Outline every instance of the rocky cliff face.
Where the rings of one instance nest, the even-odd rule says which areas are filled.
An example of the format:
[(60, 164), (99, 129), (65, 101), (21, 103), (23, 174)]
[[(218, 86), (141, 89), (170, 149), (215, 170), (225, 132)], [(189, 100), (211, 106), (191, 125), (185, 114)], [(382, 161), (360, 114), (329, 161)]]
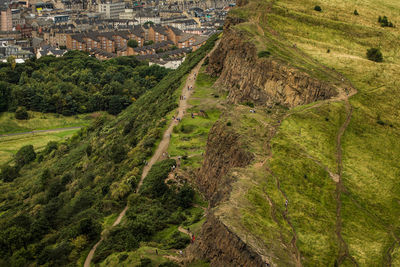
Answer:
[[(200, 189), (208, 199), (210, 203), (209, 210), (228, 198), (231, 191), (231, 183), (234, 182), (229, 176), (229, 172), (232, 168), (239, 167), (244, 167), (250, 163), (254, 156), (245, 149), (241, 141), (240, 135), (234, 132), (231, 127), (227, 126), (222, 122), (217, 122), (210, 131), (208, 139), (204, 162), (197, 176), (196, 181)], [(189, 255), (196, 258), (206, 259), (210, 261), (211, 266), (262, 266), (262, 258), (254, 252), (232, 231), (216, 216), (212, 212), (208, 212), (206, 221), (202, 227), (201, 234), (197, 237), (196, 241), (188, 250)]]
[(328, 83), (322, 82), (311, 77), (307, 74), (287, 65), (269, 58), (258, 58), (256, 49), (253, 44), (244, 41), (245, 39), (243, 35), (231, 27), (243, 21), (236, 18), (228, 18), (226, 24), (223, 37), (218, 47), (210, 57), (207, 71), (214, 76), (220, 76), (217, 82), (223, 88), (229, 92), (228, 99), (231, 103), (241, 103), (249, 101), (259, 105), (265, 105), (270, 106), (276, 104), (292, 107), (313, 102), (318, 100), (327, 99), (337, 95), (337, 89)]
[(196, 257), (209, 260), (211, 266), (228, 266), (232, 267), (239, 266), (264, 266), (262, 258), (249, 247), (234, 233), (217, 218), (213, 214), (209, 214), (206, 221), (203, 225), (201, 232), (195, 243), (195, 246), (190, 247), (190, 253)]
[(197, 183), (200, 189), (209, 200), (211, 208), (214, 206), (220, 201), (229, 194), (231, 180), (226, 175), (233, 167), (244, 167), (253, 159), (252, 154), (246, 151), (240, 141), (240, 135), (234, 132), (229, 126), (225, 126), (222, 122), (217, 122), (210, 131), (208, 139), (204, 162), (198, 174)]

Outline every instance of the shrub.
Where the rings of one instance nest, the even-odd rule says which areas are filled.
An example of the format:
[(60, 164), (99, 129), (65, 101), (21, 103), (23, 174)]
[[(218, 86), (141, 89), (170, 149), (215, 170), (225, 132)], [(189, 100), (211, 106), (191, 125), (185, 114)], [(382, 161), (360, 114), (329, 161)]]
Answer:
[(170, 262), (165, 262), (160, 264), (159, 267), (177, 267), (181, 266), (176, 263), (169, 261)]
[(35, 160), (36, 156), (36, 154), (32, 145), (28, 145), (21, 147), (15, 156), (15, 159), (17, 166), (21, 167), (29, 163), (34, 160)]
[(383, 60), (383, 56), (380, 50), (381, 49), (375, 48), (371, 48), (367, 50), (367, 54), (366, 54), (368, 59), (372, 61), (378, 62), (382, 62)]
[(27, 111), (25, 107), (18, 107), (15, 113), (15, 118), (19, 120), (27, 120), (29, 116)]
[(136, 40), (132, 39), (130, 39), (127, 44), (129, 47), (134, 48), (138, 47), (138, 42)]
[(186, 235), (183, 234), (178, 231), (175, 231), (172, 235), (170, 240), (168, 240), (167, 248), (170, 249), (172, 248), (177, 249), (181, 249), (186, 247), (190, 242), (190, 238)]
[(272, 54), (268, 51), (260, 51), (258, 54), (258, 58), (267, 58)]
[(254, 108), (254, 103), (249, 101), (247, 102), (246, 102), (243, 104), (252, 108)]
[(226, 125), (229, 126), (233, 125), (232, 124), (229, 120)]
[(381, 27), (394, 27), (393, 23), (388, 20), (387, 16), (382, 16), (384, 17), (379, 16), (378, 19), (379, 24), (380, 22)]
[(195, 193), (195, 192), (189, 185), (185, 184), (179, 191), (176, 197), (177, 201), (177, 204), (185, 209), (191, 207), (192, 205)]
[(115, 162), (113, 163), (119, 163), (125, 159), (126, 155), (126, 151), (123, 145), (119, 143), (116, 143), (111, 147), (110, 154), (111, 159)]
[(358, 16), (359, 14), (357, 10), (355, 9), (353, 13), (354, 15)]
[(1, 167), (0, 180), (2, 180), (5, 182), (10, 182), (12, 181), (19, 176), (18, 170), (19, 169), (13, 166), (8, 165), (4, 165)]
[(138, 267), (151, 267), (152, 265), (152, 263), (151, 259), (147, 258), (144, 258), (140, 259), (140, 264), (136, 265)]
[(168, 189), (168, 188), (164, 181), (167, 177), (173, 165), (176, 165), (176, 161), (173, 159), (169, 159), (157, 163), (153, 165), (145, 179), (144, 178), (141, 194), (146, 195), (153, 197), (161, 197)]
[(322, 8), (318, 5), (317, 4), (314, 8), (315, 11), (322, 12)]
[(46, 155), (50, 154), (53, 150), (57, 150), (58, 146), (58, 143), (54, 141), (49, 141), (51, 142), (48, 142), (44, 151)]

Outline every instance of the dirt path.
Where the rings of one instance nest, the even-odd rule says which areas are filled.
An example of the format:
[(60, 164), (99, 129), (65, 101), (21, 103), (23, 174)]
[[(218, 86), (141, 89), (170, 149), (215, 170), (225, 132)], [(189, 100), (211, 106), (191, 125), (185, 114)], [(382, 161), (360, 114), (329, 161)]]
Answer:
[(22, 135), (32, 134), (39, 133), (43, 133), (54, 132), (70, 130), (83, 128), (81, 127), (83, 126), (77, 126), (75, 127), (57, 128), (53, 129), (43, 130), (35, 130), (27, 132), (15, 133), (4, 134), (0, 134), (0, 138), (2, 137), (6, 137)]
[(342, 180), (342, 171), (343, 167), (342, 160), (342, 147), (341, 143), (342, 137), (350, 122), (352, 115), (353, 110), (348, 100), (346, 100), (346, 104), (347, 116), (345, 121), (338, 131), (337, 138), (336, 143), (337, 141), (337, 150), (336, 154), (337, 160), (337, 169), (338, 181), (336, 185), (336, 200), (337, 204), (336, 211), (336, 234), (338, 238), (339, 242), (339, 252), (337, 261), (340, 266), (347, 257), (352, 261), (354, 265), (358, 266), (358, 264), (354, 258), (350, 255), (347, 243), (344, 240), (341, 234), (342, 227), (341, 212), (342, 203), (341, 198), (341, 194), (345, 191), (344, 186)]
[[(179, 106), (177, 112), (176, 118), (182, 119), (185, 113), (188, 106), (188, 100), (194, 90), (188, 90), (189, 86), (190, 87), (194, 88), (196, 78), (203, 63), (205, 58), (209, 55), (215, 50), (218, 45), (219, 41), (218, 40), (215, 44), (213, 49), (209, 52), (207, 56), (202, 59), (191, 71), (182, 90), (181, 98), (179, 102)], [(146, 166), (143, 169), (142, 175), (137, 187), (136, 192), (137, 194), (140, 190), (144, 179), (147, 175), (152, 166), (162, 157), (163, 153), (167, 151), (169, 145), (170, 139), (174, 126), (178, 125), (179, 121), (175, 118), (164, 133), (163, 137), (156, 150)], [(102, 236), (100, 240), (95, 244), (89, 253), (84, 263), (84, 267), (90, 267), (90, 263), (99, 244), (103, 241), (104, 237)], [(121, 212), (116, 220), (112, 226), (117, 226), (121, 221), (128, 209), (128, 203)]]

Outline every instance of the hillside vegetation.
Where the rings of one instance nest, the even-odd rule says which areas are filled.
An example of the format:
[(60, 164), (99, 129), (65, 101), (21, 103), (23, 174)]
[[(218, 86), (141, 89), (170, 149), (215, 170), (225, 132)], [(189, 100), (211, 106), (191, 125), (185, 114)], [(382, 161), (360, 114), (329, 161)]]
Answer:
[[(34, 151), (31, 146), (24, 147), (18, 155), (16, 164), (2, 169), (1, 175), (12, 174), (12, 178), (0, 182), (0, 265), (26, 266), (32, 263), (46, 266), (81, 265), (88, 250), (100, 237), (101, 231), (107, 228), (115, 216), (125, 204), (129, 195), (134, 191), (140, 178), (143, 166), (152, 153), (166, 123), (165, 116), (177, 106), (179, 88), (186, 75), (205, 55), (213, 46), (217, 37), (213, 36), (201, 49), (187, 56), (186, 60), (181, 66), (145, 92), (115, 119), (110, 120), (105, 116), (100, 116), (88, 127), (81, 130), (67, 141), (60, 143), (50, 143), (40, 152)], [(164, 184), (165, 174), (169, 172), (172, 161), (159, 163), (152, 172), (155, 179), (146, 186), (142, 196), (131, 195), (130, 202), (142, 204), (133, 206), (128, 212), (128, 222), (110, 232), (109, 236), (110, 244), (106, 239), (95, 262), (101, 261), (111, 253), (139, 248), (140, 241), (147, 241), (153, 238), (155, 234), (164, 229), (188, 220), (188, 225), (199, 220), (197, 208), (191, 209), (191, 203), (195, 201), (195, 194), (189, 185), (183, 183), (168, 187)], [(177, 232), (170, 232), (154, 241), (163, 244), (165, 249), (185, 246), (188, 241), (186, 236), (182, 236)], [(142, 66), (146, 72), (159, 68)], [(92, 58), (79, 58), (84, 62), (92, 62)], [(120, 60), (134, 61), (133, 57)]]
[(154, 87), (169, 71), (156, 65), (151, 66), (138, 60), (134, 57), (120, 57), (106, 61), (99, 61), (83, 52), (75, 51), (70, 51), (62, 57), (46, 56), (36, 60), (30, 60), (23, 64), (0, 63), (0, 111), (14, 111), (21, 106), (33, 111), (59, 113), (65, 115), (71, 115), (106, 110), (111, 114), (115, 115), (128, 106), (147, 90)]
[[(398, 108), (400, 104), (399, 78), (400, 54), (400, 32), (398, 27), (382, 27), (378, 20), (379, 16), (387, 16), (394, 25), (399, 25), (400, 2), (388, 0), (373, 0), (355, 1), (335, 0), (331, 1), (285, 0), (269, 1), (249, 0), (242, 6), (234, 9), (230, 14), (230, 18), (240, 18), (242, 22), (234, 26), (234, 30), (243, 33), (244, 41), (256, 45), (260, 60), (274, 60), (293, 67), (314, 77), (340, 85), (340, 80), (349, 83), (355, 90), (347, 96), (344, 94), (337, 98), (288, 109), (278, 106), (270, 108), (256, 106), (256, 113), (248, 114), (248, 108), (238, 105), (227, 114), (227, 118), (255, 155), (253, 164), (232, 174), (237, 179), (229, 201), (216, 208), (215, 212), (220, 219), (261, 255), (277, 266), (303, 265), (308, 266), (396, 266), (400, 264), (399, 191), (400, 129)], [(367, 51), (371, 48), (377, 48), (383, 53), (383, 62), (379, 63), (367, 59)], [(321, 13), (314, 9), (315, 5), (321, 6)]]

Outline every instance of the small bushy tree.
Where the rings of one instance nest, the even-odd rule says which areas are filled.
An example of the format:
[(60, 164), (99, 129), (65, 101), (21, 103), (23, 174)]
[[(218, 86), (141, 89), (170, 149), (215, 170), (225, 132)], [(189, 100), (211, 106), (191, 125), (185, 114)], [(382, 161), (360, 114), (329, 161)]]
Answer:
[(130, 39), (127, 44), (129, 47), (134, 48), (138, 47), (138, 42), (136, 40), (132, 39)]
[(29, 116), (27, 111), (25, 107), (18, 107), (15, 113), (15, 118), (18, 120), (27, 120)]
[(378, 62), (382, 62), (383, 60), (383, 56), (380, 50), (381, 49), (375, 48), (371, 48), (367, 50), (367, 58), (372, 61)]
[(355, 9), (353, 13), (355, 16), (358, 16), (359, 14), (357, 10)]
[(34, 160), (35, 160), (36, 156), (36, 154), (32, 145), (28, 145), (21, 147), (15, 156), (15, 159), (17, 166), (21, 167), (29, 163)]
[(318, 5), (317, 4), (314, 8), (315, 11), (322, 12), (322, 8)]
[(0, 176), (0, 180), (2, 180), (5, 182), (10, 182), (12, 181), (19, 176), (18, 171), (18, 170), (16, 167), (8, 165), (3, 165), (1, 168)]

